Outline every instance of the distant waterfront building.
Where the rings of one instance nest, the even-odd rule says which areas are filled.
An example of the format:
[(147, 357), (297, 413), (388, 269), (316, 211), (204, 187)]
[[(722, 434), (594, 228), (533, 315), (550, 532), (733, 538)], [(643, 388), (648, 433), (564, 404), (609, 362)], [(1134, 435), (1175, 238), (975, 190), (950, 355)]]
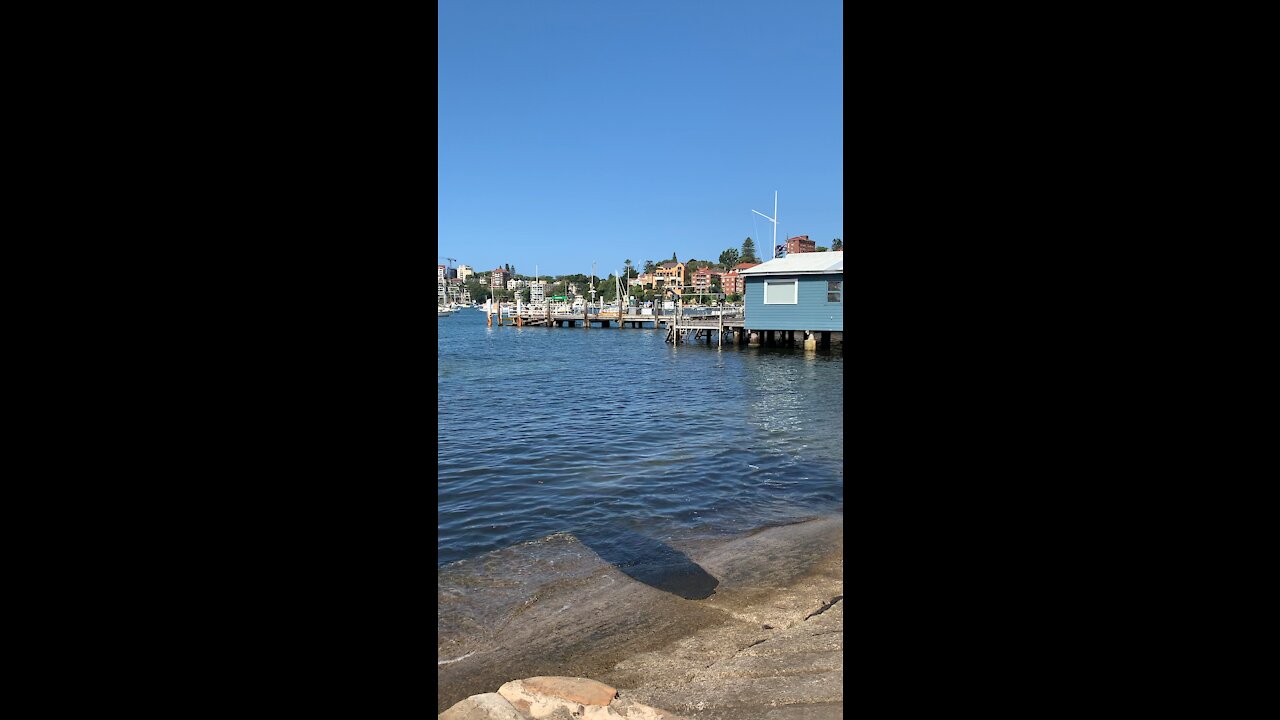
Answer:
[(655, 281), (663, 281), (665, 286), (680, 291), (684, 286), (685, 263), (674, 261), (667, 261), (662, 263), (655, 269), (654, 276)]
[(721, 277), (721, 273), (714, 271), (709, 268), (703, 267), (693, 272), (692, 281), (694, 293), (703, 294), (711, 292), (710, 288), (713, 283)]
[(465, 286), (461, 280), (454, 278), (449, 278), (445, 282), (446, 301), (453, 303), (457, 303), (464, 302)]
[(491, 272), (491, 279), (490, 288), (496, 290), (501, 289), (505, 289), (507, 281), (509, 277), (509, 273), (500, 267)]
[(438, 304), (444, 304), (446, 300), (446, 274), (446, 269), (444, 265), (438, 265), (437, 288), (438, 300)]
[(816, 252), (816, 242), (809, 240), (807, 234), (790, 238), (787, 240), (785, 245), (787, 254), (807, 253)]
[(506, 289), (513, 291), (522, 289), (528, 285), (528, 281), (520, 279), (516, 279), (512, 278), (507, 281)]
[(652, 287), (655, 280), (655, 275), (648, 273), (640, 273), (632, 282), (632, 286), (638, 286), (642, 288)]
[(471, 266), (464, 264), (458, 266), (457, 271), (457, 277), (465, 282), (470, 277), (475, 273)]
[(744, 289), (743, 278), (740, 276), (742, 271), (759, 265), (761, 263), (738, 263), (728, 272), (721, 276), (721, 284), (723, 291), (727, 294), (744, 294)]

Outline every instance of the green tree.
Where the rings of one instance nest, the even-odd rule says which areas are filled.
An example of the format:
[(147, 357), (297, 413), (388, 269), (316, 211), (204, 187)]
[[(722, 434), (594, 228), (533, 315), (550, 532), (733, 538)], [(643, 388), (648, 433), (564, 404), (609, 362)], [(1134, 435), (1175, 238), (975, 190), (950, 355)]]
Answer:
[(692, 275), (698, 268), (702, 266), (702, 262), (691, 258), (685, 265), (684, 271), (683, 280), (686, 285), (691, 283)]
[(628, 277), (632, 276), (634, 270), (632, 260), (626, 259), (624, 262), (624, 276)]
[(835, 238), (832, 242), (832, 247), (831, 245), (833, 251), (843, 251), (843, 243), (841, 238)]
[(608, 303), (617, 299), (616, 276), (612, 274), (600, 281), (597, 286), (597, 295), (603, 302)]
[(511, 268), (510, 264), (504, 264), (504, 270), (509, 273), (511, 272)]
[(464, 283), (468, 292), (472, 298), (478, 301), (483, 297), (488, 297), (489, 291), (487, 284), (483, 284), (478, 280), (469, 277)]
[(739, 253), (737, 249), (733, 248), (729, 248), (720, 254), (719, 258), (719, 262), (726, 270), (730, 269), (739, 262)]
[(519, 291), (521, 301), (525, 303), (531, 303), (531, 289), (527, 287)]
[(760, 262), (755, 253), (755, 245), (752, 238), (748, 237), (743, 241), (739, 262), (752, 263), (758, 263)]
[(676, 252), (673, 251), (673, 255), (672, 260), (674, 262), (679, 262), (678, 259)]
[(652, 260), (645, 260), (643, 266), (643, 273), (648, 274), (652, 274), (656, 269), (656, 263)]
[(828, 252), (829, 248), (825, 246), (818, 245), (816, 246), (815, 247), (815, 251), (818, 252)]

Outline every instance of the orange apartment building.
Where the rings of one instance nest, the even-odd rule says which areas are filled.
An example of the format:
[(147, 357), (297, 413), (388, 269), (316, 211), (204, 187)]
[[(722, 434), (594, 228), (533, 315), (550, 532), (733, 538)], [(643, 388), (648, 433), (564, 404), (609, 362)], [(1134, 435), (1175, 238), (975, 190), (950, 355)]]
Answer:
[(709, 268), (703, 267), (694, 272), (692, 278), (692, 283), (694, 292), (700, 294), (711, 292), (710, 287), (713, 282), (721, 277), (721, 273), (714, 271)]
[(683, 294), (684, 282), (685, 264), (678, 261), (667, 261), (662, 263), (655, 269), (654, 276), (654, 281), (664, 281), (664, 287), (673, 289), (679, 294)]

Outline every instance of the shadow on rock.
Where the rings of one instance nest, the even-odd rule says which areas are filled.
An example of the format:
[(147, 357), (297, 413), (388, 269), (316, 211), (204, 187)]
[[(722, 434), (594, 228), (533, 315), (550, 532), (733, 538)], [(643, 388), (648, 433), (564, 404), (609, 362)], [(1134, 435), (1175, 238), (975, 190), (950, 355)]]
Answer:
[(584, 530), (573, 533), (579, 540), (602, 558), (630, 577), (649, 586), (689, 599), (703, 599), (712, 595), (719, 581), (681, 552), (662, 542), (633, 531), (622, 529)]

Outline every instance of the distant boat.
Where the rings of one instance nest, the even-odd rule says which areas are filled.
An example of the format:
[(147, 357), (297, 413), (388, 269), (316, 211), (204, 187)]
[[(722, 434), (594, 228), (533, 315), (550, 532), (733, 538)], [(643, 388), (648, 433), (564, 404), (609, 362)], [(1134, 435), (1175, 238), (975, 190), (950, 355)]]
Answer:
[(443, 316), (448, 315), (454, 312), (455, 310), (454, 308), (443, 306), (438, 306), (438, 316)]

